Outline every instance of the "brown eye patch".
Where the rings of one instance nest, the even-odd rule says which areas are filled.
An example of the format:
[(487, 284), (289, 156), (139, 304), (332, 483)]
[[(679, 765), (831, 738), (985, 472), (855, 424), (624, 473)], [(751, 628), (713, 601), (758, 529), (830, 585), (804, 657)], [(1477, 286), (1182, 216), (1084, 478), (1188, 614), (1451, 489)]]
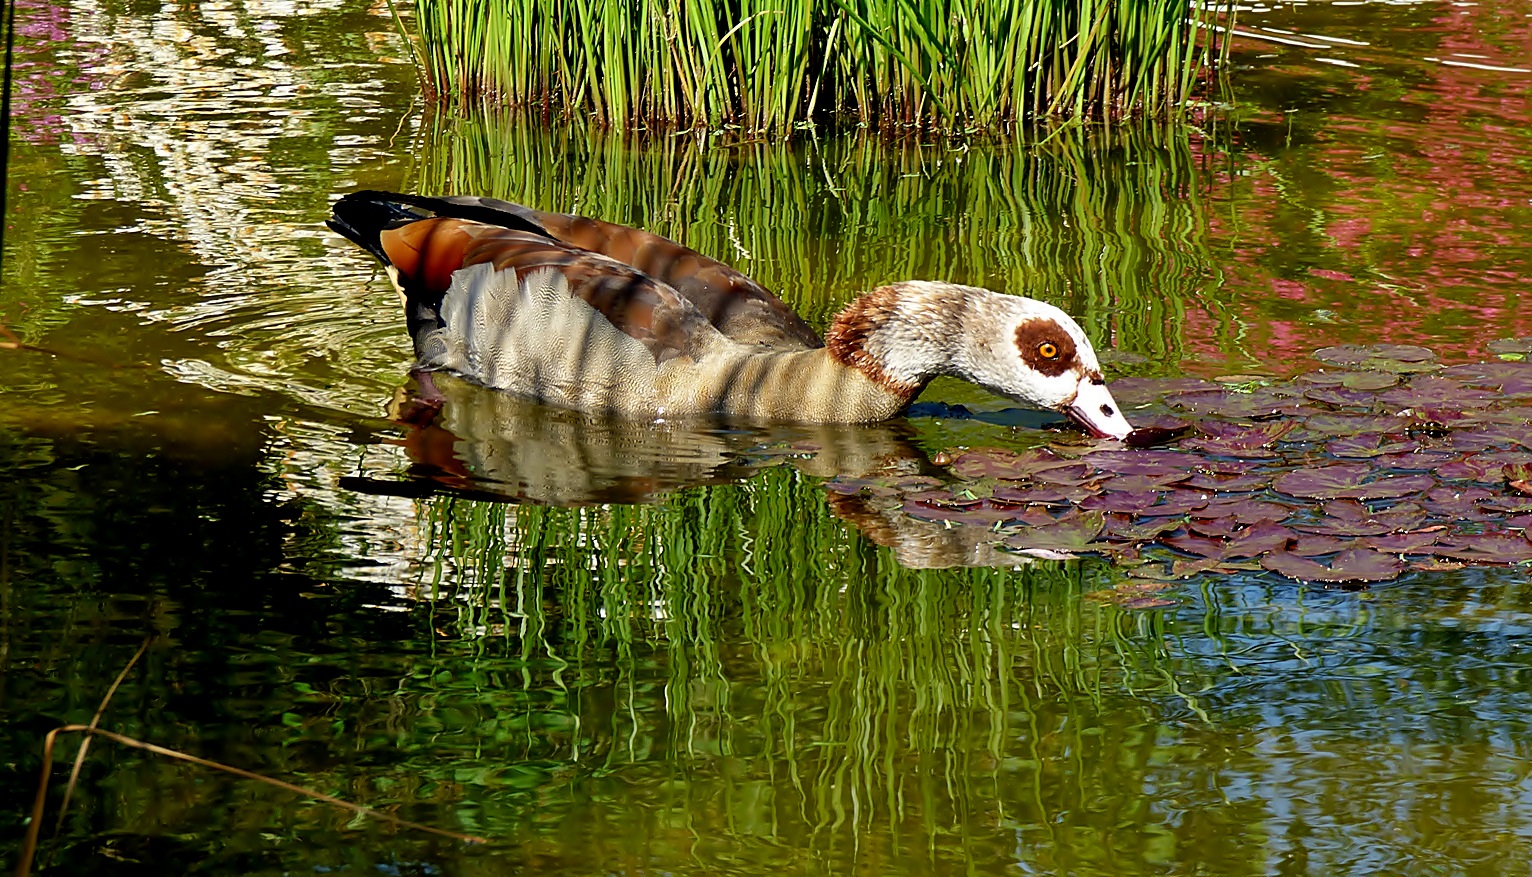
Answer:
[(1075, 342), (1055, 321), (1048, 319), (1035, 319), (1021, 323), (1016, 330), (1016, 343), (1021, 356), (1030, 367), (1047, 376), (1057, 376), (1074, 368), (1077, 364)]

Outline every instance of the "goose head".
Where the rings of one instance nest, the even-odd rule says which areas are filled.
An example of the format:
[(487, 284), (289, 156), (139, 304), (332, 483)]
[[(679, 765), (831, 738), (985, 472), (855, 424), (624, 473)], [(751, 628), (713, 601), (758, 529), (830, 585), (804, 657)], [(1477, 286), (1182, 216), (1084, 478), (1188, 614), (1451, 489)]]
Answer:
[(1095, 436), (1123, 439), (1132, 429), (1104, 383), (1096, 353), (1078, 323), (1058, 307), (1039, 301), (968, 286), (922, 281), (909, 281), (882, 287), (861, 297), (835, 318), (825, 340), (833, 355), (891, 387), (908, 390), (911, 397), (936, 374), (953, 375), (1027, 406), (1062, 413)]

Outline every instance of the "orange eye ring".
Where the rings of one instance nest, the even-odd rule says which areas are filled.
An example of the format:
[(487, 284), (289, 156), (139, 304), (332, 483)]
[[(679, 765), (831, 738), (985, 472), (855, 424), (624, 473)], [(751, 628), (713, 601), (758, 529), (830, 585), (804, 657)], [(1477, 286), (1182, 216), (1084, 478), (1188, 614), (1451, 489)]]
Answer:
[(1051, 360), (1056, 359), (1060, 352), (1054, 343), (1045, 341), (1040, 344), (1037, 349), (1040, 356), (1046, 359)]

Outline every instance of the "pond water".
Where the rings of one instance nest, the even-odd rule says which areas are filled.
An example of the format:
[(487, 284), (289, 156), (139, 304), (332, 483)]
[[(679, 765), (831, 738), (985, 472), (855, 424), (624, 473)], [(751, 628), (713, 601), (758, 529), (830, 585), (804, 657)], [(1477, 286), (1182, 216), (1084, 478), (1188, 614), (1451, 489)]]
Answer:
[[(1532, 315), (1532, 4), (1274, 3), (1240, 10), (1229, 100), (1180, 125), (1084, 129), (966, 144), (805, 135), (783, 144), (723, 134), (626, 138), (484, 112), (450, 117), (427, 111), (386, 5), (345, 0), (236, 0), (214, 3), (18, 0), (15, 95), (0, 307), (6, 387), (0, 413), (0, 715), (0, 851), (18, 855), (47, 730), (88, 720), (145, 637), (151, 643), (104, 711), (101, 726), (489, 842), (478, 846), (364, 819), (272, 787), (97, 741), (61, 824), (54, 822), (75, 744), (61, 746), (38, 868), (56, 873), (741, 874), (1519, 874), (1532, 858), (1532, 594), (1525, 565), (1416, 563), (1375, 587), (1306, 585), (1255, 564), (1202, 570), (1138, 591), (1130, 558), (1027, 559), (984, 541), (985, 527), (848, 500), (862, 477), (950, 479), (945, 466), (965, 448), (1087, 447), (966, 385), (938, 381), (909, 420), (859, 429), (623, 428), (456, 389), (444, 422), (408, 430), (390, 417), (407, 393), (408, 346), (394, 296), (367, 258), (321, 225), (336, 194), (362, 187), (483, 193), (651, 228), (734, 264), (774, 289), (818, 326), (861, 289), (908, 276), (974, 283), (1048, 299), (1079, 315), (1115, 378), (1146, 406), (1187, 376), (1272, 392), (1321, 367), (1316, 348), (1372, 342), (1429, 346), (1443, 367), (1524, 356)], [(1294, 466), (1346, 455), (1321, 442), (1283, 446)], [(1532, 450), (1507, 401), (1504, 441)]]

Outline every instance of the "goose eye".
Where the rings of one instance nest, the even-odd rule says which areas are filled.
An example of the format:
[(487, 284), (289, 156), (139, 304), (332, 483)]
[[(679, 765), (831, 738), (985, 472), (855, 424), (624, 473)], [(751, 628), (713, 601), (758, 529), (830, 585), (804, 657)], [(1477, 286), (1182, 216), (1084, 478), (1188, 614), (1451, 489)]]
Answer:
[(1050, 360), (1055, 359), (1060, 352), (1054, 343), (1045, 341), (1040, 344), (1037, 349), (1039, 354), (1042, 358)]

